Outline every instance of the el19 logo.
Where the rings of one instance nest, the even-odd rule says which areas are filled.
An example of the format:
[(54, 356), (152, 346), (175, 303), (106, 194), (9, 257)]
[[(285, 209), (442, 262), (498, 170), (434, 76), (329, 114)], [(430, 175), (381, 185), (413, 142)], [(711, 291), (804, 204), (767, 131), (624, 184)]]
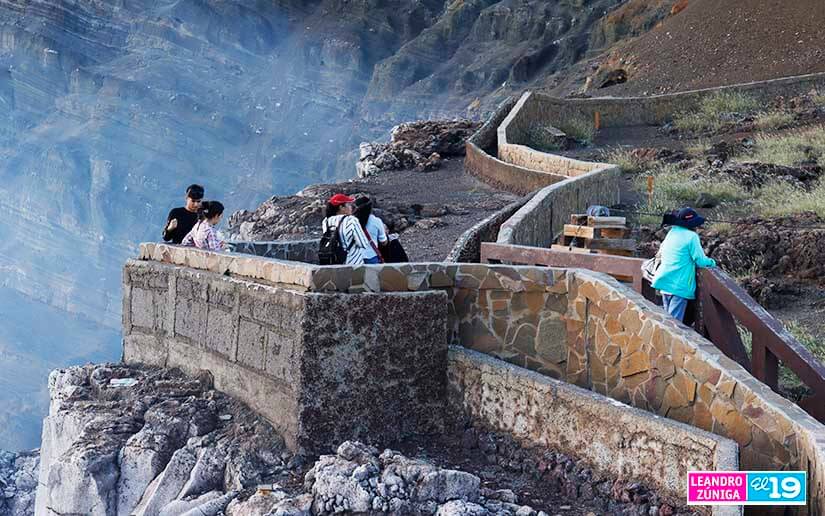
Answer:
[(801, 505), (805, 503), (806, 497), (806, 473), (802, 471), (793, 471), (789, 472), (775, 471), (771, 472), (761, 471), (759, 472), (747, 472), (747, 502), (762, 505)]

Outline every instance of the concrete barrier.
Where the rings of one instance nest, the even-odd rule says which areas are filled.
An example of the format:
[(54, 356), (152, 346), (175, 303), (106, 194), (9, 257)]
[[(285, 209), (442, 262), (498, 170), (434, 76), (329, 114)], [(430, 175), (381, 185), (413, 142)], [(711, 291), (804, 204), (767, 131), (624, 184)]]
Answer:
[[(738, 447), (733, 441), (614, 401), (596, 393), (497, 360), (487, 355), (453, 345), (449, 350), (449, 403), (485, 427), (510, 434), (525, 446), (548, 448), (585, 459), (602, 474), (637, 479), (679, 504), (684, 503), (687, 472), (693, 470), (739, 470)], [(741, 507), (717, 507), (712, 511), (707, 508), (696, 508), (705, 514), (728, 515), (741, 514)]]

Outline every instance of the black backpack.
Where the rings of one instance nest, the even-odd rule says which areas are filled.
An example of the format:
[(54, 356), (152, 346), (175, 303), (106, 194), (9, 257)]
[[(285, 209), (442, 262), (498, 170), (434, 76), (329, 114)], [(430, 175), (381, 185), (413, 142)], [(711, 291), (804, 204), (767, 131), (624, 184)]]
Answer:
[(319, 265), (337, 265), (344, 264), (346, 261), (348, 250), (344, 248), (341, 242), (339, 229), (343, 220), (342, 218), (335, 227), (328, 226), (320, 241), (318, 253), (319, 261)]

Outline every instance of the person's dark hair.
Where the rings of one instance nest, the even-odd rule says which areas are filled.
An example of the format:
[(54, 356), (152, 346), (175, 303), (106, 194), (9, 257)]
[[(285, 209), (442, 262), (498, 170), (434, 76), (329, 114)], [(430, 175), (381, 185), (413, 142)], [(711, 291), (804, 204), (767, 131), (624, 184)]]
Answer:
[(367, 223), (370, 215), (371, 215), (373, 206), (372, 207), (372, 202), (367, 196), (363, 196), (356, 199), (355, 204), (355, 209), (354, 214), (359, 221), (362, 227), (366, 228)]
[(193, 185), (188, 186), (186, 190), (186, 196), (194, 200), (201, 200), (204, 195), (204, 189), (201, 185), (195, 184), (191, 184)]
[(326, 202), (325, 216), (326, 218), (338, 215), (343, 205), (333, 205), (332, 203)]
[(218, 201), (203, 201), (200, 206), (198, 212), (199, 220), (203, 220), (210, 219), (218, 215), (223, 213), (225, 207)]

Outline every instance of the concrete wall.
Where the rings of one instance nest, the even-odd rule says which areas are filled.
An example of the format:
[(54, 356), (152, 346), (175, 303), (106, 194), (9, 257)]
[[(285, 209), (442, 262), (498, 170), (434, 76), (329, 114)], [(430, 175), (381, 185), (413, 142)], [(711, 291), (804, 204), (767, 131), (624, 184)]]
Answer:
[(265, 241), (247, 242), (243, 241), (229, 242), (229, 250), (233, 252), (283, 260), (296, 261), (313, 264), (318, 264), (318, 251), (320, 239), (309, 239), (305, 240), (285, 241)]
[(619, 202), (621, 171), (616, 165), (584, 175), (574, 177), (546, 187), (538, 192), (506, 222), (502, 225), (497, 239), (498, 243), (525, 245), (540, 247), (549, 247), (556, 235), (562, 231), (564, 224), (569, 223), (570, 214), (583, 212), (588, 206), (597, 204), (610, 206)]
[[(691, 470), (739, 470), (737, 445), (731, 440), (618, 403), (596, 393), (515, 366), (505, 365), (489, 356), (460, 347), (452, 346), (449, 351), (449, 403), (487, 428), (510, 434), (525, 446), (553, 449), (587, 460), (602, 474), (617, 477), (637, 479), (680, 504), (684, 503), (687, 472)], [(740, 507), (718, 507), (712, 514), (741, 514)], [(696, 508), (708, 514), (708, 508)]]
[[(739, 92), (747, 94), (760, 101), (767, 102), (780, 96), (791, 97), (807, 93), (812, 90), (825, 91), (825, 72), (807, 75), (736, 85), (645, 97), (601, 97), (577, 99), (560, 99), (541, 94), (533, 94), (531, 100), (520, 116), (524, 128), (534, 124), (542, 126), (563, 124), (564, 120), (575, 117), (593, 120), (595, 111), (600, 113), (600, 122), (602, 127), (618, 127), (640, 125), (660, 125), (672, 119), (674, 113), (695, 109), (704, 98), (719, 92)], [(518, 135), (513, 134), (509, 143), (523, 143), (524, 139), (519, 142)]]
[(324, 452), (344, 439), (393, 439), (416, 432), (427, 432), (439, 428), (439, 409), (446, 382), (446, 335), (447, 305), (445, 292), (364, 294), (359, 296), (303, 292), (205, 271), (147, 261), (129, 261), (124, 270), (124, 305), (123, 309), (124, 361), (180, 368), (192, 374), (205, 369), (213, 375), (215, 387), (243, 401), (269, 420), (284, 437), (290, 448)]
[(518, 195), (525, 195), (551, 184), (565, 179), (565, 176), (544, 172), (506, 163), (496, 157), (498, 143), (497, 128), (510, 113), (518, 100), (512, 97), (500, 104), (498, 108), (482, 127), (466, 142), (465, 170), (487, 184)]

